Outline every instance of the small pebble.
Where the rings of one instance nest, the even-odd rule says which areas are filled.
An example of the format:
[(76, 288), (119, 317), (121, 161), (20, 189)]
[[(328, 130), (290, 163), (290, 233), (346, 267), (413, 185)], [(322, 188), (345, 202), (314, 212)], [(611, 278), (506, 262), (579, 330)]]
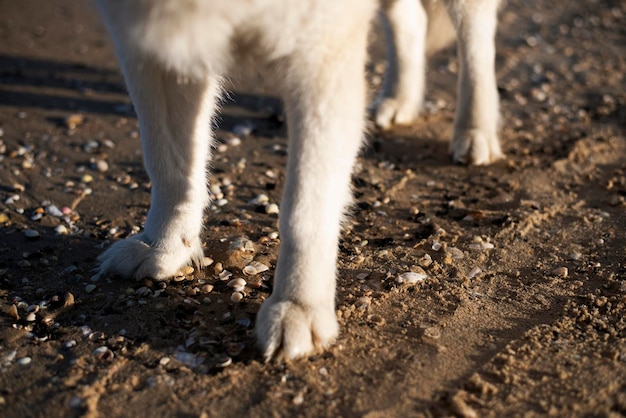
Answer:
[(261, 205), (265, 205), (269, 203), (269, 197), (264, 194), (260, 194), (248, 202), (249, 205), (259, 206)]
[(86, 292), (89, 293), (93, 292), (96, 288), (96, 285), (92, 284), (90, 284), (86, 286), (85, 289)]
[(114, 355), (114, 353), (106, 346), (100, 346), (93, 351), (93, 355), (99, 359), (99, 360), (108, 361), (113, 359)]
[(104, 160), (98, 160), (96, 164), (96, 167), (99, 172), (103, 173), (109, 170), (109, 164)]
[(19, 365), (24, 366), (28, 365), (32, 362), (32, 358), (30, 357), (23, 357), (18, 359), (17, 359), (16, 363)]
[(54, 230), (57, 235), (67, 235), (69, 232), (67, 228), (63, 225), (58, 225)]
[(265, 212), (268, 214), (278, 214), (279, 212), (279, 208), (277, 204), (273, 203), (271, 203), (265, 207)]
[(301, 405), (304, 401), (304, 397), (302, 392), (300, 392), (294, 397), (292, 401), (294, 405)]
[(30, 229), (29, 229), (24, 232), (24, 234), (25, 236), (30, 239), (35, 239), (40, 237), (40, 235), (38, 231)]
[(566, 278), (568, 275), (568, 268), (563, 266), (555, 268), (552, 272), (552, 276), (553, 275), (557, 277)]
[(240, 138), (236, 137), (229, 137), (231, 138), (227, 138), (225, 142), (226, 142), (227, 145), (235, 147), (240, 146), (242, 142)]
[(413, 284), (417, 283), (424, 280), (428, 277), (423, 270), (420, 272), (406, 272), (401, 274), (396, 277), (396, 282), (402, 284), (402, 283)]
[(68, 340), (62, 344), (62, 349), (67, 350), (76, 346), (77, 344), (76, 340)]

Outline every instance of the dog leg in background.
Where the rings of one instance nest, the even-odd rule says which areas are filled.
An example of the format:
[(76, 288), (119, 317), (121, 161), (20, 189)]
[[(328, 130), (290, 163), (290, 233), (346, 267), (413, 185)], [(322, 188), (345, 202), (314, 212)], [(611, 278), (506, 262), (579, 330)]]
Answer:
[(282, 200), (280, 223), (281, 246), (275, 276), (273, 293), (263, 304), (257, 318), (256, 330), (260, 346), (266, 359), (283, 357), (287, 359), (302, 357), (324, 348), (334, 341), (339, 331), (335, 309), (336, 265), (341, 224), (347, 204), (351, 201), (351, 172), (362, 141), (365, 115), (365, 87), (364, 72), (368, 19), (353, 19), (341, 25), (350, 25), (339, 35), (331, 33), (315, 34), (330, 40), (324, 44), (318, 41), (301, 47), (307, 54), (296, 52), (289, 58), (286, 78), (284, 82), (289, 136), (289, 152), (286, 182)]
[(210, 123), (219, 89), (219, 81), (215, 79), (191, 81), (179, 76), (127, 46), (121, 46), (120, 62), (139, 120), (145, 167), (152, 183), (151, 204), (143, 232), (130, 238), (117, 242), (99, 257), (99, 276), (107, 274), (138, 278), (149, 277), (159, 280), (169, 279), (183, 267), (192, 263), (200, 263), (204, 255), (200, 239), (203, 213), (208, 201), (206, 165), (210, 155), (211, 140)]
[(458, 95), (451, 152), (455, 161), (477, 165), (489, 164), (503, 156), (498, 139), (499, 103), (495, 72), (495, 35), (497, 23), (498, 0), (482, 0), (478, 1), (462, 0), (446, 0), (446, 7), (457, 32), (457, 44), (460, 66), (458, 85)]
[(417, 119), (422, 108), (425, 92), (426, 52), (426, 41), (428, 18), (425, 10), (420, 0), (395, 0), (386, 8), (385, 15), (387, 21), (383, 20), (387, 48), (388, 66), (385, 77), (383, 88), (375, 106), (375, 121), (378, 126), (384, 129), (389, 129), (393, 124), (405, 125), (413, 122)]

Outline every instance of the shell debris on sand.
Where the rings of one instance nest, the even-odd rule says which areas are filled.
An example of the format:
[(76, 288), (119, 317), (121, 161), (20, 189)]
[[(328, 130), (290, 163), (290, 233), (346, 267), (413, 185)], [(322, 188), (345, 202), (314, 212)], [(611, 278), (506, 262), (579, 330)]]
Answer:
[(240, 278), (236, 278), (231, 280), (227, 283), (227, 286), (232, 288), (235, 292), (241, 292), (244, 290), (247, 283), (244, 279)]
[(249, 276), (253, 276), (264, 272), (269, 270), (268, 266), (260, 262), (256, 261), (252, 261), (251, 263), (244, 267), (242, 271), (245, 275)]
[(396, 277), (396, 282), (400, 284), (406, 283), (407, 284), (415, 284), (422, 281), (429, 276), (420, 268), (416, 268), (417, 271), (413, 271), (407, 272), (401, 274)]

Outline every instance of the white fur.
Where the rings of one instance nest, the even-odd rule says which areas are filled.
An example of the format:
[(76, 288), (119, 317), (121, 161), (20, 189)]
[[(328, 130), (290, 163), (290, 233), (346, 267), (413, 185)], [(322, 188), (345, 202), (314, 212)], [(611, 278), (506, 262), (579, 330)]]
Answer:
[(499, 107), (494, 65), (496, 18), (499, 0), (391, 0), (385, 8), (389, 69), (383, 90), (376, 106), (375, 122), (385, 130), (395, 124), (410, 124), (416, 120), (422, 107), (425, 93), (425, 73), (427, 56), (452, 42), (456, 28), (460, 69), (458, 88), (458, 104), (455, 117), (453, 140), (450, 148), (454, 161), (479, 165), (487, 164), (502, 157), (497, 134), (498, 129)]
[[(213, 139), (210, 127), (220, 89), (220, 79), (235, 62), (251, 62), (258, 68), (264, 68), (287, 104), (290, 150), (280, 218), (281, 249), (276, 270), (273, 292), (261, 307), (255, 328), (265, 357), (297, 358), (329, 345), (339, 332), (335, 314), (335, 284), (337, 251), (341, 218), (350, 199), (350, 176), (363, 136), (365, 100), (364, 64), (369, 23), (378, 3), (372, 0), (96, 0), (113, 37), (120, 62), (139, 120), (146, 168), (152, 182), (152, 201), (144, 231), (135, 237), (116, 243), (100, 256), (99, 276), (108, 274), (139, 278), (169, 279), (186, 264), (197, 263), (203, 255), (200, 239), (203, 211), (208, 202), (206, 171)], [(489, 102), (484, 109), (473, 110), (480, 98), (468, 93), (460, 105), (473, 108), (461, 111), (456, 123), (461, 139), (455, 142), (455, 158), (481, 164), (495, 156), (490, 141), (496, 139), (488, 112), (497, 112), (497, 96), (488, 94)], [(402, 31), (400, 55), (404, 48), (414, 48), (406, 57), (403, 73), (413, 69), (415, 78), (401, 78), (395, 97), (398, 107), (393, 117), (398, 121), (410, 121), (415, 117), (423, 96), (424, 57), (417, 52), (424, 48), (424, 28), (416, 36)], [(492, 88), (493, 75), (484, 76), (476, 72), (491, 70), (493, 49), (488, 50), (480, 64), (470, 61), (461, 84)], [(449, 1), (449, 10), (457, 11), (460, 32), (477, 42), (484, 42), (483, 31), (466, 30), (468, 16), (475, 16), (473, 6), (452, 7)], [(398, 0), (397, 7), (405, 7), (424, 25), (426, 15), (415, 0)], [(393, 9), (389, 15), (402, 19), (402, 13)], [(477, 47), (471, 41), (466, 48), (471, 52)], [(496, 3), (482, 0), (467, 3)], [(463, 56), (475, 57), (474, 51)]]

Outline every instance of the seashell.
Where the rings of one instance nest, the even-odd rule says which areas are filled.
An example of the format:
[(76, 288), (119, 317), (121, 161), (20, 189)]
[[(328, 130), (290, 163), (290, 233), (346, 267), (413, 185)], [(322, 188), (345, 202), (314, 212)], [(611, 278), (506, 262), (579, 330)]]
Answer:
[(396, 277), (396, 282), (402, 284), (402, 283), (413, 284), (417, 283), (422, 281), (428, 277), (423, 271), (419, 272), (406, 272), (401, 274)]
[(32, 358), (30, 357), (23, 357), (18, 359), (17, 359), (16, 363), (19, 365), (24, 366), (28, 365), (32, 362)]
[(31, 229), (29, 229), (25, 231), (24, 234), (28, 239), (35, 239), (40, 237), (40, 235), (38, 231)]
[(62, 344), (62, 348), (63, 350), (67, 350), (72, 348), (76, 346), (77, 344), (76, 340), (68, 340)]
[(243, 294), (237, 291), (236, 291), (232, 293), (230, 299), (232, 302), (236, 303), (240, 302), (243, 298)]
[(279, 208), (277, 204), (273, 203), (271, 203), (265, 207), (265, 212), (268, 214), (279, 214)]
[(106, 346), (100, 346), (93, 351), (93, 355), (98, 359), (102, 361), (109, 361), (113, 359), (114, 355), (114, 353)]
[(54, 230), (56, 235), (67, 235), (69, 232), (69, 230), (63, 225), (58, 225)]
[(227, 285), (237, 292), (239, 292), (243, 291), (247, 283), (244, 279), (240, 278), (236, 278), (232, 280), (230, 280), (227, 284)]
[(242, 271), (245, 275), (252, 276), (256, 275), (269, 270), (269, 267), (264, 264), (257, 261), (252, 261), (249, 265), (245, 266)]

